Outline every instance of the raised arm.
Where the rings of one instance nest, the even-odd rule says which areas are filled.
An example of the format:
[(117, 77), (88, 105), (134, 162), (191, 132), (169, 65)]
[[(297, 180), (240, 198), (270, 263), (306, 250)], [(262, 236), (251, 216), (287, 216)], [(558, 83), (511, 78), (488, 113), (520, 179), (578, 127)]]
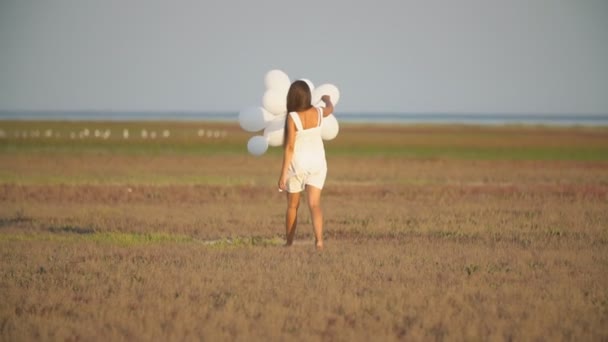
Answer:
[(280, 190), (286, 190), (286, 184), (288, 169), (290, 164), (293, 157), (295, 142), (296, 129), (295, 124), (293, 120), (289, 114), (288, 114), (286, 118), (286, 132), (285, 136), (284, 149), (283, 160), (278, 186)]
[(325, 104), (326, 105), (324, 109), (323, 107), (323, 116), (325, 117), (333, 113), (334, 109), (334, 107), (332, 103), (329, 95), (323, 95), (321, 98), (321, 99)]

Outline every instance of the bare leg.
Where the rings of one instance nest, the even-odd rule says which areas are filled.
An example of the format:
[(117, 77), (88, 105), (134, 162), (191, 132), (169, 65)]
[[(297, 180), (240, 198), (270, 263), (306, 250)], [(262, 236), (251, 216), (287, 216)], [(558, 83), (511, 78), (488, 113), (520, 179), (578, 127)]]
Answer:
[(300, 193), (287, 193), (287, 200), (286, 223), (286, 246), (292, 246), (294, 238), (297, 224), (297, 211), (299, 206), (300, 198)]
[(315, 238), (315, 244), (318, 250), (323, 248), (323, 217), (322, 210), (320, 204), (321, 190), (313, 186), (308, 185), (306, 188), (307, 192), (308, 205), (311, 213), (312, 219)]

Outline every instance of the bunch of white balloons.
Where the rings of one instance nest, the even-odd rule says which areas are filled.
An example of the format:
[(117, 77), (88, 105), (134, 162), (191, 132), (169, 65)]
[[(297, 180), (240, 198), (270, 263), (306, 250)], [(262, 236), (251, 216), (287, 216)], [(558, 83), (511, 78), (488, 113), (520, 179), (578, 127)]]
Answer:
[[(283, 146), (285, 121), (287, 113), (287, 95), (291, 82), (287, 74), (280, 70), (271, 70), (265, 76), (265, 82), (266, 90), (263, 96), (261, 107), (250, 107), (240, 111), (238, 119), (241, 128), (249, 132), (263, 131), (263, 135), (256, 135), (249, 139), (247, 146), (249, 153), (258, 156), (264, 154), (269, 146)], [(315, 88), (311, 81), (303, 79), (309, 85), (311, 92), (311, 105), (318, 107), (325, 107), (324, 102), (320, 100), (323, 95), (328, 95), (335, 106), (341, 97), (338, 88), (332, 84), (324, 84)], [(321, 129), (323, 140), (331, 140), (335, 138), (340, 130), (336, 117), (332, 114), (323, 119)]]

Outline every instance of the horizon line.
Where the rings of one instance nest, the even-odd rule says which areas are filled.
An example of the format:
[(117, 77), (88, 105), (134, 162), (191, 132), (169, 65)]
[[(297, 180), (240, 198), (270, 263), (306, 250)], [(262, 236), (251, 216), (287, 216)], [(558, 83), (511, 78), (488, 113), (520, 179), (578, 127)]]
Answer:
[[(368, 111), (353, 111), (335, 112), (339, 115), (349, 115), (353, 116), (362, 115), (385, 115), (389, 116), (410, 115), (449, 115), (472, 116), (498, 116), (502, 115), (515, 116), (543, 116), (548, 117), (571, 116), (601, 117), (608, 116), (608, 112), (604, 113), (590, 112), (522, 112), (494, 111), (490, 112), (466, 111), (394, 111), (390, 110), (386, 111), (372, 110)], [(36, 113), (37, 114), (50, 113), (54, 114), (63, 113), (98, 114), (102, 113), (109, 114), (143, 114), (147, 113), (154, 114), (170, 114), (168, 113), (191, 114), (238, 115), (240, 110), (232, 111), (234, 110), (133, 110), (77, 109), (61, 110), (63, 109), (52, 109), (48, 110), (38, 109), (0, 109), (0, 114), (17, 114), (21, 113), (28, 114)]]

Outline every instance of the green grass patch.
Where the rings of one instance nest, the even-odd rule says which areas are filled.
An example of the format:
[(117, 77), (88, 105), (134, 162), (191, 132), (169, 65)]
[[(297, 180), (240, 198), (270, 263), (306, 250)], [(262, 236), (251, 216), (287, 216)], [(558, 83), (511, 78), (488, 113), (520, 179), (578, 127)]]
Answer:
[[(477, 160), (561, 160), (594, 161), (608, 160), (608, 147), (600, 146), (543, 146), (515, 147), (451, 146), (420, 146), (404, 144), (400, 145), (385, 145), (381, 144), (357, 145), (346, 146), (338, 143), (328, 143), (326, 148), (328, 157), (334, 156), (349, 156), (356, 157), (379, 156), (430, 159), (439, 158)], [(122, 142), (118, 141), (110, 142), (77, 142), (63, 141), (51, 142), (29, 141), (5, 141), (0, 143), (0, 153), (5, 154), (86, 155), (94, 154), (101, 155), (141, 155), (148, 156), (171, 155), (201, 156), (220, 155), (247, 155), (246, 142), (205, 143), (189, 142)], [(267, 155), (277, 156), (283, 153), (282, 149), (270, 147)]]
[(196, 242), (193, 238), (181, 235), (164, 233), (147, 233), (143, 234), (135, 233), (109, 232), (98, 233), (94, 232), (90, 233), (85, 233), (65, 230), (63, 233), (32, 233), (0, 234), (0, 242), (29, 241), (69, 242), (68, 243), (88, 241), (92, 242), (125, 246), (129, 246), (164, 243), (181, 243)]
[(586, 161), (599, 161), (608, 160), (608, 147), (514, 147), (510, 148), (500, 147), (450, 146), (371, 146), (353, 146), (349, 147), (339, 146), (332, 146), (327, 149), (327, 155), (362, 157), (375, 156), (398, 157), (418, 159), (435, 159), (439, 158), (450, 159), (481, 160), (563, 160)]
[(184, 235), (165, 233), (135, 233), (113, 232), (95, 232), (89, 229), (80, 227), (69, 227), (53, 227), (50, 233), (45, 232), (33, 233), (4, 233), (0, 234), (0, 243), (5, 242), (14, 242), (41, 241), (65, 243), (93, 242), (95, 243), (115, 245), (127, 247), (134, 246), (169, 243), (197, 243), (215, 248), (266, 246), (279, 246), (285, 243), (280, 237), (273, 237), (269, 238), (256, 236), (252, 237), (234, 237), (211, 240), (202, 240)]
[(164, 142), (130, 141), (71, 141), (67, 140), (59, 141), (21, 141), (9, 140), (0, 142), (0, 153), (9, 154), (19, 154), (23, 153), (34, 154), (44, 154), (69, 155), (90, 154), (113, 155), (111, 154), (152, 156), (159, 155), (210, 155), (243, 154), (247, 153), (246, 148), (246, 143), (226, 142), (206, 142), (188, 141), (178, 142), (174, 141)]
[(286, 242), (284, 240), (278, 237), (267, 238), (263, 237), (233, 237), (231, 238), (223, 238), (221, 239), (204, 241), (204, 244), (218, 248), (237, 247), (262, 246), (279, 246), (284, 244)]

